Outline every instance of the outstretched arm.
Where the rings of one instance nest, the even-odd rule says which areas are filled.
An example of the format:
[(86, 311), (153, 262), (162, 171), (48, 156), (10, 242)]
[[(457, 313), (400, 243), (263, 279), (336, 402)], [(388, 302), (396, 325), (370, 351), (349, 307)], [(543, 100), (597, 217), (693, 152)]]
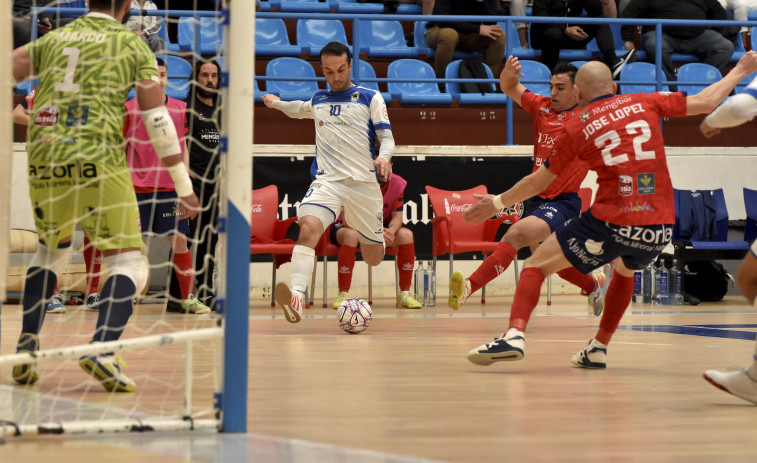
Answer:
[(720, 128), (735, 127), (753, 119), (757, 114), (757, 86), (753, 87), (749, 86), (746, 92), (738, 94), (730, 98), (723, 104), (705, 118), (699, 128), (705, 136), (709, 138), (720, 133)]
[(699, 93), (686, 98), (687, 106), (687, 115), (694, 115), (698, 114), (709, 113), (715, 109), (730, 93), (743, 78), (757, 71), (757, 52), (752, 50), (745, 54), (731, 71), (719, 81), (710, 85)]
[(521, 71), (522, 68), (517, 57), (509, 56), (503, 69), (500, 75), (500, 87), (503, 92), (515, 102), (519, 105), (521, 105), (521, 95), (528, 89), (520, 83), (519, 78), (525, 76)]
[(267, 94), (262, 96), (262, 99), (267, 108), (274, 108), (281, 111), (291, 118), (304, 119), (313, 118), (310, 101), (303, 101), (299, 100), (291, 101), (282, 101), (278, 96), (271, 94)]

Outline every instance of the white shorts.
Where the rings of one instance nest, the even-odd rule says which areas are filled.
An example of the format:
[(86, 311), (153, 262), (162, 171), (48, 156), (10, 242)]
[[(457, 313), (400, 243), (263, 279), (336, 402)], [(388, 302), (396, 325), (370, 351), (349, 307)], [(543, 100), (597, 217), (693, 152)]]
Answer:
[(312, 182), (300, 205), (299, 212), (299, 217), (312, 216), (319, 218), (322, 222), (325, 229), (338, 218), (343, 211), (345, 223), (358, 232), (360, 243), (383, 243), (383, 199), (378, 183), (357, 181), (352, 179), (344, 179), (338, 181), (326, 182), (317, 180)]

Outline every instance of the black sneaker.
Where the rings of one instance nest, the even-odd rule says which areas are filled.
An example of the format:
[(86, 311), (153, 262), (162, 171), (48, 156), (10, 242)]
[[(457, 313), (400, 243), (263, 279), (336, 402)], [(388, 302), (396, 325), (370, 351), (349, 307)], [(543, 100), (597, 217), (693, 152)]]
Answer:
[(521, 360), (524, 356), (524, 348), (518, 346), (524, 346), (524, 338), (521, 336), (516, 336), (508, 340), (501, 338), (495, 338), (492, 343), (482, 345), (472, 350), (468, 353), (467, 358), (472, 363), (485, 366), (498, 361), (512, 361)]
[(185, 310), (180, 302), (169, 299), (166, 305), (166, 312), (177, 313), (186, 313), (186, 310)]
[(635, 61), (637, 56), (637, 49), (633, 49), (621, 57), (618, 57), (612, 68), (612, 76), (614, 80), (618, 78), (623, 67), (626, 65)]

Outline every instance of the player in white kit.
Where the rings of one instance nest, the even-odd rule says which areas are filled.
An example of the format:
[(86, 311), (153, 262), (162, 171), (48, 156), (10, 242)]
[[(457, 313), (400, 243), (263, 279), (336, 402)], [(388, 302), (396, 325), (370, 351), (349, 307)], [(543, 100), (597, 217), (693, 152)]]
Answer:
[[(314, 266), (315, 247), (324, 231), (343, 211), (345, 222), (358, 232), (363, 259), (369, 265), (378, 265), (384, 256), (383, 223), (383, 203), (377, 175), (387, 177), (391, 175), (390, 160), (395, 146), (385, 103), (379, 92), (354, 85), (351, 80), (352, 63), (350, 49), (342, 43), (332, 42), (323, 47), (320, 53), (321, 68), (331, 90), (317, 91), (310, 100), (285, 102), (270, 93), (261, 97), (266, 106), (280, 110), (291, 118), (314, 118), (316, 133), (316, 177), (301, 202), (298, 219), (300, 234), (292, 255), (291, 285), (281, 282), (276, 285), (275, 298), (290, 323), (300, 322), (302, 313), (302, 300)], [(380, 143), (378, 158), (374, 157), (376, 138)]]

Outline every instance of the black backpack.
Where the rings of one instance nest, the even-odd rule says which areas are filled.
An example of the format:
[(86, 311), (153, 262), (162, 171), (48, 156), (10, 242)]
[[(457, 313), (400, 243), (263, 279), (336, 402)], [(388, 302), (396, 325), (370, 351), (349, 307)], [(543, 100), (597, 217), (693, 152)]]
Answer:
[(722, 300), (728, 290), (728, 285), (731, 278), (720, 263), (713, 261), (692, 261), (685, 264), (683, 279), (683, 291), (688, 295), (694, 296), (703, 302), (716, 302)]
[[(482, 61), (477, 58), (464, 58), (460, 64), (458, 72), (458, 78), (463, 79), (488, 79), (489, 77), (484, 66), (486, 66)], [(488, 83), (483, 83), (465, 82), (460, 84), (460, 91), (463, 93), (478, 93), (482, 94), (489, 93), (494, 93), (493, 85)]]

